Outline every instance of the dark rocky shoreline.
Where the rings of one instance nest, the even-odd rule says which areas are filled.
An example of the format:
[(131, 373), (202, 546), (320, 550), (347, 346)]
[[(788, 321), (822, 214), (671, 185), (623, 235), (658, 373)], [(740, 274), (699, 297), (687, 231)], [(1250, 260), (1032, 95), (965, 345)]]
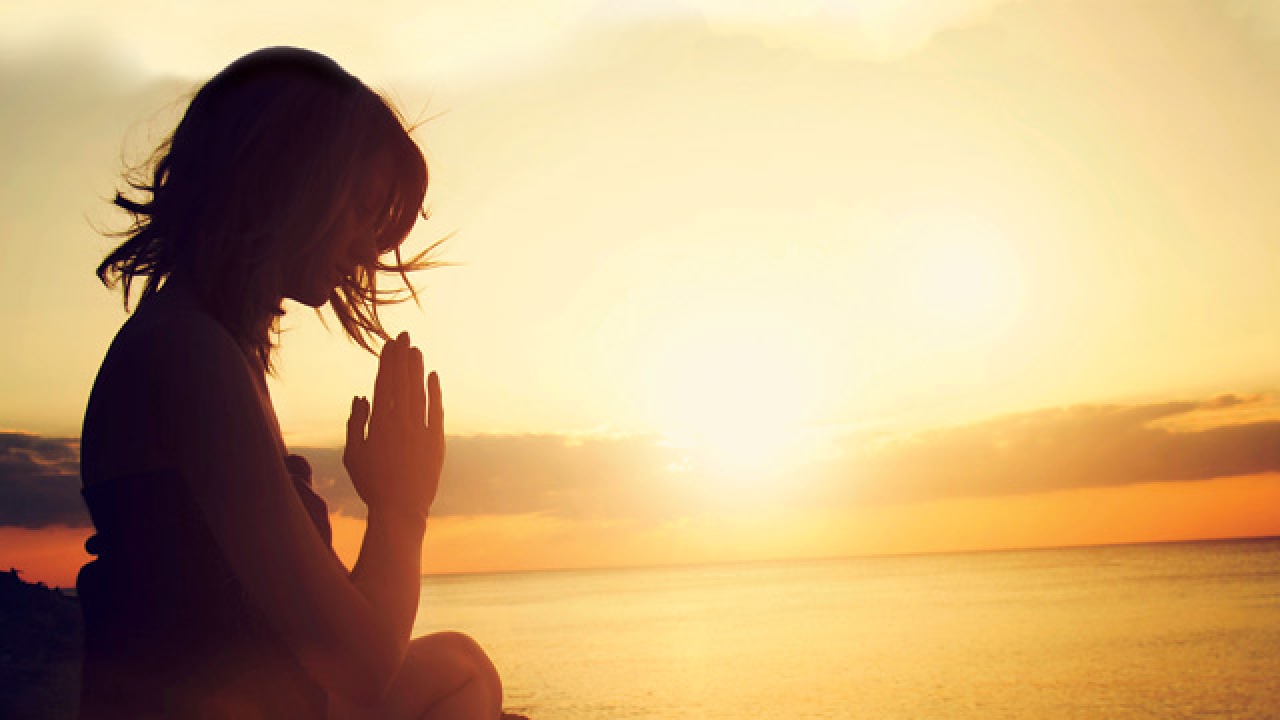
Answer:
[(78, 600), (57, 588), (51, 588), (42, 583), (28, 583), (20, 578), (20, 572), (12, 568), (0, 574), (0, 717), (16, 720), (69, 720), (77, 715), (81, 644), (81, 615)]

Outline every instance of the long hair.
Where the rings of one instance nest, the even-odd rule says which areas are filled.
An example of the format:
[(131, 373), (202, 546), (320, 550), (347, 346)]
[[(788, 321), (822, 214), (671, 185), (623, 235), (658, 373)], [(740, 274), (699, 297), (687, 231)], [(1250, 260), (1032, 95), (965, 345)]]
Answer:
[[(113, 203), (132, 215), (132, 227), (116, 235), (126, 239), (99, 264), (96, 274), (109, 289), (120, 283), (127, 312), (134, 279), (145, 278), (140, 301), (154, 294), (176, 271), (193, 281), (199, 303), (269, 372), (278, 323), (284, 268), (305, 265), (309, 257), (326, 253), (336, 224), (374, 173), (389, 173), (389, 193), (372, 207), (357, 208), (373, 246), (339, 281), (328, 301), (346, 335), (371, 353), (373, 337), (388, 338), (378, 315), (378, 306), (417, 297), (407, 273), (439, 264), (428, 259), (438, 242), (406, 261), (399, 249), (422, 210), (429, 176), (423, 156), (395, 108), (328, 57), (298, 48), (266, 48), (237, 59), (198, 90), (174, 132), (160, 144), (145, 167), (125, 176), (131, 193), (117, 192)], [(378, 288), (378, 273), (399, 273), (405, 287), (392, 290)]]

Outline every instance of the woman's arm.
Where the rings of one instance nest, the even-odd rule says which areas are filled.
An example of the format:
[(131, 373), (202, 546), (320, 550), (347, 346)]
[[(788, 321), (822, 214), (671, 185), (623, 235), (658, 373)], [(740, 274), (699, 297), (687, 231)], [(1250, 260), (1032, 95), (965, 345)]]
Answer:
[(381, 699), (401, 663), (407, 639), (404, 602), (387, 602), (388, 597), (416, 596), (420, 580), (416, 571), (422, 538), (419, 528), (370, 523), (374, 534), (362, 555), (366, 565), (385, 569), (370, 576), (377, 582), (352, 583), (345, 569), (318, 536), (287, 474), (264, 407), (258, 399), (253, 371), (233, 339), (213, 319), (197, 315), (156, 334), (153, 371), (158, 392), (152, 400), (166, 428), (166, 453), (176, 461), (228, 563), (257, 607), (305, 668), (321, 685), (354, 703), (368, 706)]
[(407, 332), (385, 344), (381, 354), (372, 407), (362, 398), (353, 399), (343, 460), (357, 492), (369, 508), (364, 543), (350, 579), (381, 612), (396, 638), (408, 643), (420, 596), (420, 558), (427, 514), (434, 499), (444, 457), (443, 411), (438, 378), (433, 372), (424, 385), (424, 369), (421, 351), (410, 346)]

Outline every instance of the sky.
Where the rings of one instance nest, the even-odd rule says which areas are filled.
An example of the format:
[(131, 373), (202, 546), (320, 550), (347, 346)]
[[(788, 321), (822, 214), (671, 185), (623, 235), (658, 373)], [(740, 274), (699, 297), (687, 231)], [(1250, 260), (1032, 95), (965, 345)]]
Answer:
[[(443, 381), (451, 449), (423, 561), (426, 572), (461, 572), (962, 550), (1280, 534), (1280, 398), (1273, 368), (1280, 355), (1280, 245), (1280, 132), (1280, 12), (1267, 2), (935, 0), (804, 2), (484, 2), (307, 3), (13, 2), (0, 7), (0, 322), (0, 560), (54, 584), (71, 582), (90, 528), (78, 492), (76, 436), (95, 370), (125, 312), (91, 274), (125, 220), (106, 200), (178, 120), (191, 91), (237, 56), (263, 45), (293, 44), (323, 51), (393, 99), (412, 121), (431, 168), (430, 215), (407, 240), (414, 249), (447, 237), (439, 257), (453, 264), (418, 276), (424, 299), (388, 312), (389, 326), (409, 331)], [(311, 458), (331, 508), (339, 554), (354, 558), (364, 517), (336, 458), (350, 396), (369, 393), (376, 362), (304, 308), (289, 305), (273, 397), (290, 448)]]

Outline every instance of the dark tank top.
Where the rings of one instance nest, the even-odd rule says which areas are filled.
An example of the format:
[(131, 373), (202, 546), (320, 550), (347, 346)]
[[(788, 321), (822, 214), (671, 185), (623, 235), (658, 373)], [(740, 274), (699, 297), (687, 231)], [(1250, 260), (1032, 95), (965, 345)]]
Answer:
[[(98, 557), (82, 567), (76, 582), (84, 619), (84, 651), (80, 717), (84, 720), (126, 718), (324, 718), (327, 694), (307, 674), (287, 647), (262, 618), (223, 557), (183, 479), (174, 470), (121, 477), (87, 486), (81, 491), (97, 532), (86, 543), (87, 552)], [(285, 464), (320, 537), (332, 548), (326, 503), (312, 490), (310, 466), (301, 456), (289, 455)]]

